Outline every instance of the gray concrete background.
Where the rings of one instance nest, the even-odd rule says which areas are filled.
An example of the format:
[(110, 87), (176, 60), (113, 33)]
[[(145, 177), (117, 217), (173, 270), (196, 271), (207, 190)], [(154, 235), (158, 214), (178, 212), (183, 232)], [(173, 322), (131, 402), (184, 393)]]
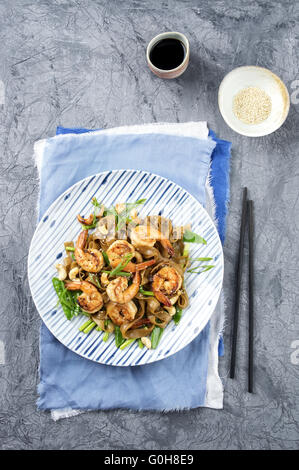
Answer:
[[(298, 394), (299, 352), (298, 304), (299, 166), (298, 160), (299, 84), (298, 60), (299, 6), (298, 1), (175, 1), (137, 0), (133, 1), (51, 0), (2, 0), (0, 5), (0, 120), (1, 175), (0, 240), (1, 257), (0, 386), (0, 448), (6, 449), (298, 449)], [(224, 411), (201, 409), (167, 414), (118, 410), (90, 413), (54, 423), (49, 414), (36, 411), (39, 356), (39, 333), (40, 319), (31, 299), (26, 274), (27, 251), (35, 226), (35, 209), (38, 196), (37, 172), (32, 161), (33, 144), (38, 139), (54, 135), (56, 125), (96, 128), (156, 121), (183, 121), (206, 120), (219, 136), (234, 142), (231, 169), (231, 199), (225, 253), (225, 278), (224, 287), (227, 303), (226, 356), (221, 360), (220, 369), (225, 385)], [(283, 79), (292, 95), (290, 114), (283, 127), (272, 135), (255, 139), (239, 136), (228, 128), (222, 119), (217, 106), (217, 90), (225, 74), (239, 65), (260, 65), (271, 69)], [(256, 277), (255, 394), (246, 394), (247, 296), (243, 290), (236, 380), (227, 379), (234, 277), (240, 216), (241, 188), (248, 185), (250, 195), (255, 201), (256, 231)], [(186, 33), (190, 41), (191, 61), (188, 70), (178, 80), (164, 81), (150, 74), (145, 62), (145, 45), (155, 34), (166, 30), (177, 30)]]

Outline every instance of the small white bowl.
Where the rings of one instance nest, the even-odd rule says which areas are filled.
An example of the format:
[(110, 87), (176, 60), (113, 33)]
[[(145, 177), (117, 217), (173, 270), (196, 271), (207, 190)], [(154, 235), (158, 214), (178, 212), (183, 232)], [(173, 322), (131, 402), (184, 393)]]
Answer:
[[(223, 118), (228, 125), (236, 132), (243, 135), (253, 137), (268, 135), (278, 129), (284, 122), (289, 112), (290, 102), (288, 90), (280, 78), (269, 70), (261, 67), (253, 66), (244, 66), (235, 69), (226, 75), (220, 85), (218, 95), (218, 105)], [(272, 104), (270, 115), (263, 122), (256, 124), (247, 124), (238, 119), (233, 110), (233, 101), (235, 96), (242, 90), (249, 87), (257, 87), (261, 89), (270, 97)]]

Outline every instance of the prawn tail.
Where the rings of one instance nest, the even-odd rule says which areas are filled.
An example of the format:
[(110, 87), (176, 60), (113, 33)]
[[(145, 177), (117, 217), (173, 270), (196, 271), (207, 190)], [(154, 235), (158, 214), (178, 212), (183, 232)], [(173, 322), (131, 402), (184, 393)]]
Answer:
[(93, 218), (94, 218), (93, 214), (89, 214), (91, 215), (87, 218), (84, 218), (80, 215), (78, 213), (77, 218), (77, 219), (80, 224), (87, 225), (91, 225), (93, 222)]
[(136, 266), (137, 265), (132, 262), (129, 262), (126, 266), (121, 269), (126, 272), (135, 273), (137, 271)]
[(171, 307), (172, 305), (170, 301), (161, 291), (153, 289), (153, 292), (158, 301), (168, 307)]
[(141, 271), (154, 264), (155, 264), (156, 260), (155, 259), (151, 259), (153, 260), (150, 260), (136, 264), (135, 264), (132, 262), (128, 263), (128, 265), (123, 268), (123, 271), (133, 273)]
[(138, 271), (136, 271), (133, 279), (133, 284), (138, 286), (139, 287), (141, 279), (140, 272)]
[(145, 269), (150, 266), (151, 266), (156, 263), (156, 260), (154, 259), (152, 259), (141, 263), (139, 263), (135, 265), (136, 267), (136, 271), (140, 271)]
[(79, 281), (65, 281), (64, 284), (66, 289), (69, 290), (80, 290), (81, 282)]
[(85, 246), (87, 241), (88, 236), (88, 232), (87, 230), (83, 230), (79, 235), (78, 239), (77, 240), (76, 247), (80, 249), (84, 249)]
[(161, 242), (162, 245), (164, 249), (165, 248), (170, 256), (173, 257), (175, 253), (174, 249), (172, 245), (168, 239), (165, 239), (161, 240)]

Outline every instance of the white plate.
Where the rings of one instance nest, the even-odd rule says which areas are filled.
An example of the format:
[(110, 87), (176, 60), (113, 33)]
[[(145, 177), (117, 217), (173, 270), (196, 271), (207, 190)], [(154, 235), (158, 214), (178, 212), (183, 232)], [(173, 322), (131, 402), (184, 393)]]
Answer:
[[(288, 91), (286, 87), (279, 77), (267, 69), (255, 66), (243, 66), (235, 69), (226, 75), (220, 85), (218, 95), (218, 102), (220, 111), (225, 122), (235, 131), (240, 134), (253, 137), (262, 136), (272, 133), (282, 125), (288, 115), (290, 103)], [(258, 124), (247, 124), (239, 120), (235, 115), (233, 111), (233, 100), (236, 94), (243, 89), (250, 87), (257, 87), (265, 91), (271, 99), (272, 105), (271, 113), (266, 120)]]
[[(101, 363), (118, 366), (128, 366), (145, 364), (162, 359), (179, 351), (194, 339), (206, 325), (214, 310), (221, 290), (223, 277), (223, 254), (222, 247), (216, 228), (205, 210), (196, 199), (178, 185), (162, 177), (144, 171), (128, 170), (117, 170), (97, 174), (80, 181), (63, 193), (50, 207), (39, 222), (31, 243), (28, 262), (29, 282), (34, 302), (41, 317), (48, 328), (59, 341), (76, 353), (88, 359)], [(192, 230), (205, 238), (208, 245), (191, 244), (193, 257), (212, 257), (215, 268), (201, 274), (187, 274), (185, 281), (186, 289), (190, 299), (190, 306), (185, 310), (178, 326), (171, 322), (166, 328), (156, 350), (140, 349), (135, 341), (123, 351), (115, 347), (114, 335), (110, 335), (108, 342), (102, 342), (103, 333), (93, 330), (87, 335), (77, 330), (86, 320), (85, 316), (74, 317), (71, 321), (67, 320), (61, 308), (57, 306), (57, 299), (51, 280), (57, 273), (54, 264), (64, 256), (64, 242), (77, 239), (80, 227), (76, 219), (77, 214), (88, 215), (92, 209), (91, 200), (94, 195), (108, 208), (118, 202), (133, 202), (141, 198), (148, 199), (139, 212), (141, 216), (160, 214), (171, 219), (175, 225), (192, 223)]]

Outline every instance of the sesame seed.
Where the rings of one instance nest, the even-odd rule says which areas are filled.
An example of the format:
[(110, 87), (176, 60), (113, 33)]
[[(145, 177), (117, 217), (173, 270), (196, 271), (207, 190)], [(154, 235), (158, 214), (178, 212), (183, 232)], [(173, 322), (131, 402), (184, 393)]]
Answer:
[(247, 124), (259, 124), (267, 119), (271, 112), (272, 105), (270, 97), (261, 89), (257, 87), (249, 87), (242, 90), (234, 97), (233, 102), (233, 111), (237, 118), (243, 122)]

